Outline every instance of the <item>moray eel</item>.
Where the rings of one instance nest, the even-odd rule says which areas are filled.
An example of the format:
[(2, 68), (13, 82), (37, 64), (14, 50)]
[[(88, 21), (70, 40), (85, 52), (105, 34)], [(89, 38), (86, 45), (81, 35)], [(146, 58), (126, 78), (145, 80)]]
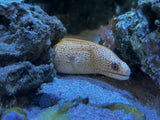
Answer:
[(109, 77), (120, 80), (125, 80), (129, 79), (130, 73), (131, 73), (130, 69), (126, 63), (124, 62), (115, 54), (109, 49), (101, 45), (96, 44), (92, 42), (78, 39), (69, 38), (65, 38), (53, 47), (55, 50), (56, 51), (55, 56), (54, 62), (55, 64), (55, 70), (56, 68), (57, 72), (71, 74), (102, 74), (108, 77)]

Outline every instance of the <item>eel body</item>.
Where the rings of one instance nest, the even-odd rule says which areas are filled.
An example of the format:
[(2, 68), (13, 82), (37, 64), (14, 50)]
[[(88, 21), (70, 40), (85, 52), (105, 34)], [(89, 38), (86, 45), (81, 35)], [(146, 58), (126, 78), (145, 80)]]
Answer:
[(54, 46), (54, 48), (56, 52), (54, 61), (55, 65), (55, 70), (56, 68), (57, 72), (71, 74), (102, 74), (109, 77), (120, 80), (125, 80), (129, 79), (130, 73), (131, 73), (130, 69), (126, 63), (124, 62), (115, 54), (109, 49), (101, 45), (99, 45), (89, 41), (82, 40), (70, 38), (64, 38), (64, 39)]

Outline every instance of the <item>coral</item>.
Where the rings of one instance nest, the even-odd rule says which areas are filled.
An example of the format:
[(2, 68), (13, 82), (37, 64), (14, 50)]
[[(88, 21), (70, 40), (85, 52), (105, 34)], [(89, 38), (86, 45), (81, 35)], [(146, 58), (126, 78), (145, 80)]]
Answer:
[(159, 24), (159, 20), (158, 18), (160, 15), (158, 11), (160, 10), (160, 3), (156, 0), (142, 0), (144, 1), (139, 0), (139, 5), (135, 12), (133, 11), (128, 12), (116, 18), (115, 17), (116, 27), (115, 31), (116, 41), (117, 51), (119, 51), (121, 55), (122, 58), (129, 63), (130, 66), (138, 65), (141, 69), (141, 70), (149, 75), (159, 87), (160, 85), (160, 68), (159, 70), (160, 64), (160, 59), (159, 61), (160, 53), (160, 43)]

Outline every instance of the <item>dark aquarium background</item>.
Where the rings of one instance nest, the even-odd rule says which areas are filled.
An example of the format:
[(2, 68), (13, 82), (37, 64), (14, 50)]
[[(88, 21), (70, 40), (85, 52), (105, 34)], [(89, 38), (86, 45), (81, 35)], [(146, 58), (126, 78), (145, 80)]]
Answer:
[[(0, 0), (0, 92), (0, 119), (5, 120), (160, 120), (160, 0)], [(81, 45), (86, 41), (90, 41), (100, 45), (109, 51), (109, 49), (128, 65), (131, 71), (129, 79), (125, 80), (119, 80), (115, 78), (111, 78), (102, 74), (89, 73), (83, 74), (78, 73), (74, 74), (68, 74), (59, 72), (56, 68), (56, 55), (58, 52), (55, 48), (61, 44), (57, 44), (62, 40), (67, 38), (84, 40)], [(72, 57), (69, 61), (62, 58), (61, 60), (67, 63), (77, 63), (76, 58), (84, 58), (83, 50), (82, 54), (77, 54), (74, 56), (73, 52), (84, 47), (74, 48), (70, 53)], [(102, 70), (99, 66), (102, 60), (91, 63), (91, 67), (97, 65), (97, 68), (92, 67), (92, 72), (95, 69)], [(118, 71), (121, 66), (114, 68), (116, 64), (111, 64), (112, 67)], [(64, 46), (64, 51), (60, 52), (65, 56), (66, 51)], [(106, 71), (115, 74), (106, 67)], [(109, 59), (113, 60), (112, 56), (105, 61)], [(99, 58), (103, 57), (100, 53)], [(97, 56), (93, 54), (93, 58)], [(78, 71), (82, 68), (77, 68)]]
[(73, 34), (77, 34), (86, 29), (90, 29), (90, 30), (98, 28), (100, 25), (104, 25), (108, 24), (108, 22), (113, 16), (114, 15), (119, 15), (127, 11), (131, 10), (131, 8), (136, 8), (137, 4), (137, 0), (91, 0), (47, 0), (49, 1), (43, 0), (27, 0), (24, 2), (28, 3), (41, 6), (42, 9), (48, 14), (52, 16), (55, 15), (59, 18), (67, 29), (68, 33)]

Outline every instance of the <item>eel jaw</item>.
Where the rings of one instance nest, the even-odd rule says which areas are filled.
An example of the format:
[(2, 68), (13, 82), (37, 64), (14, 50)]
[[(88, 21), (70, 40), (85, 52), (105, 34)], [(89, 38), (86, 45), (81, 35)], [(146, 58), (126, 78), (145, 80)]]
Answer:
[(110, 72), (109, 73), (108, 71), (106, 76), (119, 80), (128, 80), (130, 78), (130, 74), (122, 74)]
[(126, 72), (125, 70), (123, 74), (119, 73), (112, 72), (108, 71), (103, 72), (103, 76), (104, 75), (111, 78), (119, 80), (128, 80), (130, 77), (131, 72), (130, 69), (127, 69)]
[(116, 79), (121, 80), (128, 80), (130, 78), (130, 74), (121, 74), (111, 73), (113, 74), (118, 77), (114, 78)]

